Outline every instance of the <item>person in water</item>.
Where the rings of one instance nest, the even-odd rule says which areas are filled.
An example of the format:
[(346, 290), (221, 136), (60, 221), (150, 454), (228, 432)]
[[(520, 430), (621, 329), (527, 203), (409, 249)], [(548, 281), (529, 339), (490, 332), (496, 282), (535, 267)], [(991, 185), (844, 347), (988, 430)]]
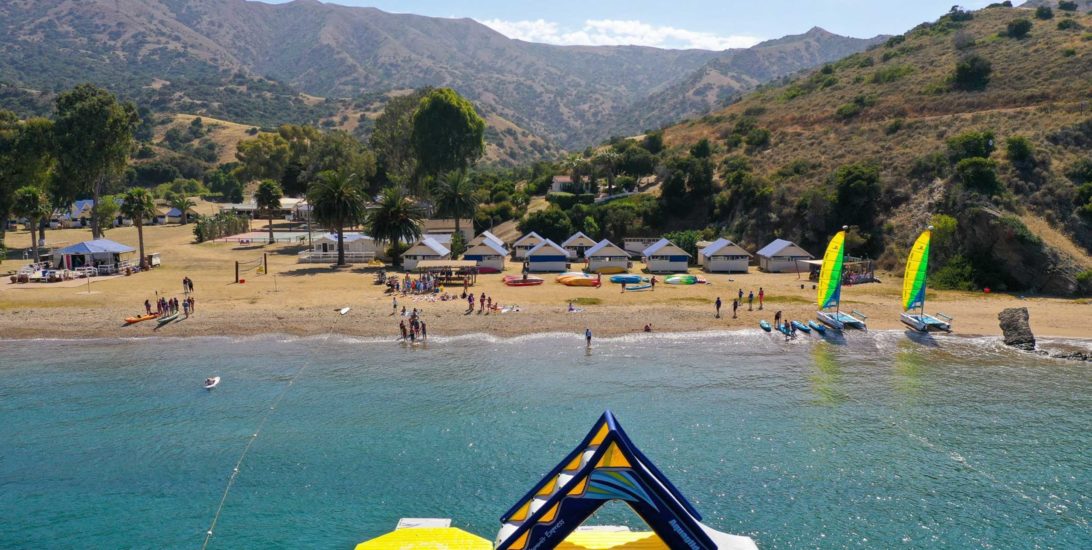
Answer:
[(590, 328), (586, 328), (585, 333), (586, 344), (589, 348), (591, 347), (592, 337), (592, 332)]
[(652, 331), (652, 326), (650, 323), (645, 325), (643, 331), (647, 333), (651, 333)]

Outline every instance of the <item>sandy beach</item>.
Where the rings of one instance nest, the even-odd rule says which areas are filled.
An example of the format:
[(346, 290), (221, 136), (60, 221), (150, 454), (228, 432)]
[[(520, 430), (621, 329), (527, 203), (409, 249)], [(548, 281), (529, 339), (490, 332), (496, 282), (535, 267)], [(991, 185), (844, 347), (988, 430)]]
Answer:
[[(140, 274), (55, 284), (9, 284), (6, 274), (0, 288), (0, 338), (69, 338), (283, 334), (304, 336), (332, 333), (356, 336), (398, 336), (400, 317), (392, 313), (392, 299), (385, 286), (374, 284), (375, 270), (357, 266), (333, 270), (330, 266), (297, 263), (298, 246), (226, 243), (192, 244), (192, 226), (145, 227), (146, 251), (161, 254), (162, 266)], [(582, 332), (588, 326), (600, 337), (640, 332), (646, 323), (656, 331), (758, 330), (759, 319), (771, 320), (779, 309), (787, 319), (813, 319), (815, 292), (806, 275), (762, 273), (753, 268), (749, 274), (705, 274), (711, 284), (690, 286), (657, 285), (654, 292), (621, 293), (620, 286), (606, 283), (600, 288), (567, 287), (553, 282), (554, 275), (543, 275), (547, 282), (538, 287), (510, 288), (502, 284), (502, 275), (481, 275), (472, 290), (504, 305), (519, 305), (521, 311), (503, 314), (466, 313), (466, 301), (432, 302), (412, 296), (398, 297), (399, 307), (422, 309), (431, 335), (490, 334), (504, 337), (547, 332)], [(956, 335), (1001, 335), (996, 315), (1006, 307), (1027, 307), (1037, 336), (1092, 338), (1092, 331), (1086, 324), (1092, 313), (1092, 301), (995, 293), (929, 291), (926, 311), (953, 315)], [(843, 288), (843, 309), (865, 312), (871, 329), (903, 329), (898, 320), (901, 279), (896, 273), (878, 273), (881, 282)], [(143, 312), (143, 302), (160, 296), (183, 297), (181, 280), (187, 276), (195, 282), (196, 313), (157, 330), (154, 321), (124, 327), (123, 318)], [(234, 262), (253, 260), (268, 253), (270, 274), (245, 274), (245, 284), (234, 284)], [(47, 230), (49, 243), (75, 243), (91, 238), (88, 230)], [(134, 228), (115, 228), (105, 237), (135, 247), (138, 239)], [(30, 240), (25, 231), (8, 231), (6, 240), (12, 248)], [(745, 302), (733, 319), (731, 303), (742, 288)], [(17, 270), (25, 261), (4, 261), (0, 273)], [(719, 296), (724, 303), (721, 319), (714, 318), (714, 302)], [(765, 308), (759, 311), (757, 295), (760, 286), (766, 293)], [(747, 310), (746, 297), (751, 290), (756, 294), (754, 310)], [(353, 308), (344, 317), (335, 311), (346, 306)], [(570, 299), (581, 312), (567, 312)]]

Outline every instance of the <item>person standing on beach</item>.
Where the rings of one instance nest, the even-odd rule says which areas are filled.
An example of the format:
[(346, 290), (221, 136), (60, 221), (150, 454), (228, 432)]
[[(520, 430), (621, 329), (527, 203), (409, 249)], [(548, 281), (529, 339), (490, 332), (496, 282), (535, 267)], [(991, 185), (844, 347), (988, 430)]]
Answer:
[(754, 291), (753, 293), (753, 290), (749, 292), (748, 299), (748, 303), (749, 311), (753, 311)]
[(650, 291), (654, 291), (657, 281), (656, 277), (652, 276), (650, 280), (651, 287)]
[(743, 295), (744, 295), (742, 288), (741, 287), (738, 291), (738, 301), (741, 303), (743, 299)]
[(764, 304), (764, 291), (762, 287), (760, 287), (759, 294), (758, 293), (759, 303), (760, 305), (759, 310), (763, 310)]
[(146, 299), (144, 303), (146, 309), (146, 313), (151, 316), (151, 306), (150, 301)]
[(406, 340), (407, 338), (407, 329), (404, 320), (400, 321), (401, 340)]
[(739, 300), (733, 300), (732, 309), (733, 307), (733, 319), (737, 318), (737, 312), (739, 305)]
[(716, 299), (715, 304), (715, 309), (716, 311), (715, 318), (720, 318), (720, 312), (722, 305), (722, 301), (719, 295)]
[(397, 314), (398, 304), (397, 297), (393, 295), (392, 300), (392, 315), (393, 315)]
[(592, 332), (590, 328), (586, 328), (585, 333), (586, 345), (589, 349), (591, 347), (592, 337)]

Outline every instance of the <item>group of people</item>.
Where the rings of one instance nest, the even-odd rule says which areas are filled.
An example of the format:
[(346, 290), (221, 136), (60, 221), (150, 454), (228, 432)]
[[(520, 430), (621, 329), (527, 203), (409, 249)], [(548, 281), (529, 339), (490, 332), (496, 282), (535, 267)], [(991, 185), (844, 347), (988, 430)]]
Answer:
[[(738, 309), (743, 306), (744, 296), (744, 291), (740, 287), (737, 298), (733, 299), (732, 306), (732, 319), (738, 318)], [(747, 296), (747, 301), (748, 311), (754, 311), (754, 301), (756, 297), (755, 291), (751, 290)], [(758, 309), (763, 311), (765, 295), (764, 288), (760, 287), (757, 296), (759, 305)], [(715, 302), (715, 318), (721, 318), (721, 310), (723, 303), (719, 295)]]
[[(427, 325), (420, 317), (420, 313), (415, 307), (409, 317), (409, 323), (408, 327), (405, 319), (400, 321), (401, 340), (413, 343), (419, 339), (423, 340), (427, 339)], [(404, 307), (403, 309), (403, 316), (405, 316)]]
[(407, 273), (401, 280), (397, 277), (390, 277), (385, 280), (389, 291), (395, 293), (401, 293), (403, 296), (411, 294), (430, 294), (439, 292), (442, 287), (440, 279), (433, 275), (425, 273), (416, 278), (412, 278)]
[[(194, 310), (195, 301), (193, 296), (191, 295), (180, 300), (175, 297), (169, 298), (159, 297), (155, 303), (155, 316), (162, 317), (176, 314), (182, 311), (187, 319)], [(146, 300), (144, 305), (148, 315), (153, 315), (152, 301)]]
[(476, 300), (473, 292), (466, 293), (466, 298), (468, 305), (467, 313), (472, 313), (475, 309), (475, 303), (476, 301), (479, 315), (483, 313), (487, 314), (491, 312), (495, 313), (501, 311), (501, 306), (499, 301), (494, 301), (492, 297), (486, 295), (483, 291)]

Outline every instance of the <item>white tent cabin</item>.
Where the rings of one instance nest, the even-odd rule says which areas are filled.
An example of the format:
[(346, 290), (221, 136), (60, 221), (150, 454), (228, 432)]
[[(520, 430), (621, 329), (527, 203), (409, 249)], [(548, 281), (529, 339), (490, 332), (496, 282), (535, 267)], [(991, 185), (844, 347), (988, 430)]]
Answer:
[(536, 246), (527, 252), (525, 256), (529, 272), (534, 272), (538, 273), (547, 272), (564, 272), (568, 270), (568, 265), (569, 256), (567, 251), (559, 245), (548, 239), (545, 239)]
[(629, 270), (631, 266), (630, 257), (629, 253), (606, 239), (604, 239), (586, 251), (585, 256), (588, 262), (588, 266), (587, 271), (595, 273), (621, 273)]
[[(345, 232), (343, 236), (345, 259), (347, 263), (368, 263), (376, 257), (377, 249), (374, 238), (357, 232)], [(337, 261), (337, 233), (326, 233), (312, 240), (312, 249), (299, 253), (299, 262), (306, 263), (331, 263)]]
[(479, 272), (489, 272), (494, 270), (498, 272), (503, 271), (508, 250), (500, 243), (489, 238), (485, 238), (478, 243), (467, 249), (463, 255), (463, 259), (476, 262)]
[(651, 238), (643, 237), (641, 238), (625, 238), (623, 242), (623, 248), (629, 253), (634, 256), (641, 256), (646, 249), (659, 241), (659, 238)]
[(521, 260), (525, 259), (527, 252), (534, 248), (546, 240), (535, 232), (529, 232), (518, 239), (513, 243), (512, 250), (514, 259)]
[(576, 260), (585, 258), (586, 251), (597, 244), (597, 242), (583, 233), (578, 231), (563, 242), (561, 246), (569, 252), (570, 258)]
[(661, 239), (654, 244), (645, 249), (642, 254), (647, 270), (651, 273), (683, 273), (687, 272), (691, 255), (667, 239)]
[(783, 272), (796, 272), (807, 268), (800, 262), (815, 259), (812, 255), (791, 241), (776, 239), (757, 252), (759, 268), (763, 271), (776, 273)]
[(468, 248), (476, 246), (485, 240), (490, 240), (499, 245), (507, 249), (505, 242), (503, 240), (487, 230), (485, 230), (476, 236), (467, 243)]
[(750, 262), (751, 254), (740, 246), (725, 238), (720, 238), (699, 249), (698, 264), (708, 272), (746, 273)]
[(451, 251), (432, 236), (426, 236), (403, 253), (403, 267), (406, 271), (410, 271), (414, 270), (419, 262), (425, 260), (447, 260), (451, 259)]

